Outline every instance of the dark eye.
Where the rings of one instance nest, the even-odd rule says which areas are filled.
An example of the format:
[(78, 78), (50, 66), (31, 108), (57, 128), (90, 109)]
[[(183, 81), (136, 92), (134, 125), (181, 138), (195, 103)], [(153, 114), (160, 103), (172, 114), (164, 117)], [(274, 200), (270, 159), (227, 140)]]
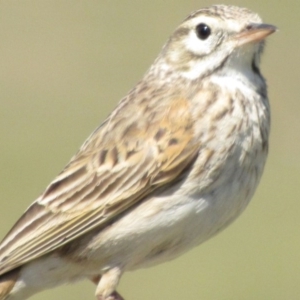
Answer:
[(201, 23), (197, 25), (196, 29), (196, 33), (199, 39), (204, 40), (208, 38), (211, 33), (211, 30), (209, 26), (203, 23)]

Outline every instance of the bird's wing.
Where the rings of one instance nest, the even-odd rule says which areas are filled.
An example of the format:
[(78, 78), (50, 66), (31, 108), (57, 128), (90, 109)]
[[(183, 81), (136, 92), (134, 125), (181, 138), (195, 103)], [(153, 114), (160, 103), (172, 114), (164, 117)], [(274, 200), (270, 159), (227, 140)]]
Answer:
[[(56, 249), (82, 235), (96, 227), (100, 228), (143, 199), (157, 188), (168, 184), (176, 180), (191, 164), (197, 155), (198, 146), (193, 137), (193, 126), (186, 99), (173, 100), (173, 105), (166, 111), (151, 117), (146, 114), (144, 123), (130, 122), (120, 125), (116, 116), (106, 122), (92, 135), (57, 178), (51, 183), (45, 191), (27, 210), (7, 235), (0, 245), (0, 275), (21, 265)], [(130, 118), (137, 121), (141, 116)]]

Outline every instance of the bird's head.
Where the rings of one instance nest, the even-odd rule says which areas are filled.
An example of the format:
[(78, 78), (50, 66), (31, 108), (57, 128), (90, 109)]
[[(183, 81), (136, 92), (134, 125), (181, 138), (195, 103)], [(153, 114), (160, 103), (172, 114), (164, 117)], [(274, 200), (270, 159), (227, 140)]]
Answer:
[(263, 23), (260, 17), (256, 14), (247, 9), (233, 6), (216, 5), (208, 8), (201, 9), (189, 15), (171, 36), (161, 52), (160, 61), (164, 61), (165, 65), (178, 72), (183, 76), (192, 79), (204, 77), (227, 65), (236, 68), (250, 67), (258, 70), (259, 66), (259, 60), (264, 44), (264, 39), (276, 30), (275, 26)]

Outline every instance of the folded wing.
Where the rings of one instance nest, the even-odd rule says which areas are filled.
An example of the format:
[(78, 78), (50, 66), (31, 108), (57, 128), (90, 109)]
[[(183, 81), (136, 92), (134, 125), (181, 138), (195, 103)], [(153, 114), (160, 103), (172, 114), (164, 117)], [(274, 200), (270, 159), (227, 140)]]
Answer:
[(50, 184), (46, 190), (27, 210), (7, 235), (0, 245), (0, 275), (21, 265), (52, 251), (77, 238), (96, 227), (101, 227), (142, 200), (157, 188), (175, 181), (182, 173), (186, 171), (197, 155), (198, 146), (193, 139), (193, 128), (191, 118), (185, 106), (181, 111), (179, 107), (188, 103), (183, 99), (178, 99), (175, 103), (174, 109), (170, 108), (167, 112), (157, 116), (141, 124), (133, 122), (124, 127), (112, 126), (112, 122), (119, 123), (115, 120), (108, 120), (93, 134), (58, 177)]

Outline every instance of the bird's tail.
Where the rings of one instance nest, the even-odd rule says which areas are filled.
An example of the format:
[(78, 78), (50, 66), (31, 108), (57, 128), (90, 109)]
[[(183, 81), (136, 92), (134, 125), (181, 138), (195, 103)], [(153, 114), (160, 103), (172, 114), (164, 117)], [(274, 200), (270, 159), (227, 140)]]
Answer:
[(19, 269), (15, 269), (13, 270), (8, 272), (4, 274), (0, 275), (0, 300), (5, 300), (14, 286), (18, 278), (19, 274)]

